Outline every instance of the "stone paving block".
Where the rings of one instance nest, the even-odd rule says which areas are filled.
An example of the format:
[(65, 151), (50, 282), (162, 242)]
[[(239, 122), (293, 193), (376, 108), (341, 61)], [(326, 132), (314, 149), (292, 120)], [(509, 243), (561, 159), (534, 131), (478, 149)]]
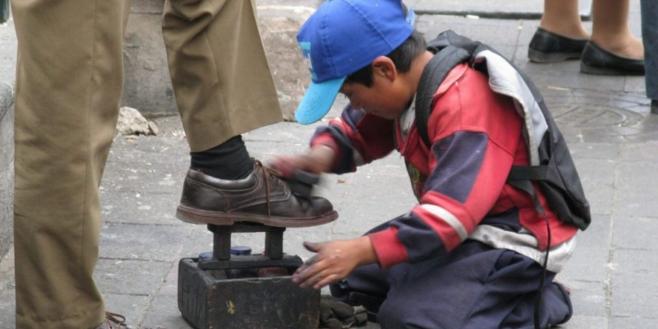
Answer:
[(603, 328), (607, 328), (607, 321), (606, 316), (602, 314), (599, 316), (590, 316), (574, 315), (566, 324), (555, 327), (562, 329), (584, 329)]
[(608, 328), (613, 329), (639, 329), (658, 328), (658, 318), (654, 317), (644, 317), (646, 318), (638, 317), (612, 317), (609, 322)]
[[(583, 159), (612, 160), (612, 161), (621, 160), (623, 152), (625, 153), (626, 147), (622, 148), (620, 144), (604, 143), (572, 143), (568, 144), (570, 152), (577, 166), (579, 161)], [(630, 145), (631, 149), (634, 146)]]
[(213, 239), (212, 233), (206, 229), (206, 225), (184, 224), (188, 233), (185, 239), (181, 240), (182, 247), (178, 258), (189, 257), (197, 257), (199, 253), (203, 252), (212, 251)]
[(610, 214), (614, 208), (614, 204), (610, 200), (614, 200), (615, 192), (615, 171), (616, 163), (610, 160), (579, 159), (575, 160), (583, 188), (590, 204), (592, 213), (603, 214)]
[(656, 269), (658, 269), (658, 254), (653, 250), (623, 249), (616, 249), (614, 256), (614, 270), (612, 276), (612, 291), (611, 312), (611, 316), (630, 317), (640, 317), (655, 318), (658, 313), (658, 280), (656, 280)]
[[(113, 191), (105, 189), (102, 193), (102, 199), (101, 214), (106, 222), (111, 223), (119, 222), (124, 223), (167, 225), (181, 225), (183, 222), (175, 218), (175, 214), (176, 208), (180, 199), (180, 191), (173, 193), (160, 193), (141, 191)], [(175, 184), (179, 190), (182, 185), (182, 183)], [(128, 184), (139, 184), (137, 182)]]
[(15, 328), (15, 289), (9, 289), (7, 290), (0, 290), (0, 329), (10, 329)]
[(105, 306), (107, 311), (120, 314), (126, 317), (126, 322), (134, 328), (145, 328), (138, 325), (147, 309), (150, 303), (150, 296), (144, 296), (120, 294), (105, 293), (103, 296), (105, 300)]
[[(182, 153), (182, 147), (187, 147), (184, 141), (180, 140), (165, 146), (154, 147), (147, 145), (156, 142), (152, 137), (138, 137), (134, 139), (126, 139), (120, 137), (114, 145), (114, 149), (110, 154), (106, 174), (102, 190), (107, 190), (112, 192), (125, 190), (143, 194), (150, 193), (180, 193), (181, 183), (189, 167), (189, 156), (186, 149)], [(147, 147), (147, 150), (139, 149)]]
[[(323, 124), (320, 122), (310, 125), (301, 125), (296, 123), (284, 122), (273, 125), (266, 126), (247, 133), (243, 134), (243, 139), (253, 142), (270, 142), (274, 143), (279, 142), (304, 145), (308, 145), (308, 141), (314, 133), (316, 126)], [(335, 104), (334, 107), (342, 109), (342, 107), (337, 107)], [(336, 113), (339, 115), (340, 111)], [(324, 122), (327, 119), (326, 116)]]
[(585, 316), (594, 317), (603, 315), (606, 311), (607, 303), (605, 284), (601, 282), (571, 281), (567, 279), (563, 280), (561, 273), (557, 281), (564, 283), (571, 291), (571, 299), (575, 316)]
[(647, 161), (653, 163), (658, 163), (658, 152), (655, 151), (658, 150), (658, 142), (646, 142), (648, 143), (636, 144), (631, 144), (627, 145), (621, 150), (620, 155), (620, 160), (625, 161), (631, 162), (642, 161)]
[(13, 85), (15, 80), (15, 67), (17, 43), (14, 26), (13, 18), (6, 22), (7, 23), (0, 24), (0, 45), (2, 45), (0, 53), (0, 82), (8, 83), (9, 85)]
[[(580, 66), (579, 61), (568, 61), (552, 63), (538, 63), (530, 62), (527, 56), (528, 52), (528, 45), (529, 41), (522, 41), (520, 38), (517, 50), (515, 55), (517, 60), (515, 63), (521, 69), (532, 76), (534, 74), (543, 76), (547, 73), (553, 76), (569, 73), (571, 74), (580, 72), (579, 71)], [(575, 76), (573, 77), (570, 76), (570, 79), (562, 79), (557, 86), (564, 87), (564, 84), (569, 83)], [(623, 85), (623, 79), (619, 77), (619, 81), (618, 85)], [(580, 88), (585, 86), (579, 85)], [(608, 80), (606, 79), (598, 79), (601, 80)]]
[(641, 162), (625, 163), (620, 164), (617, 170), (617, 180), (616, 185), (617, 191), (617, 201), (616, 199), (617, 214), (621, 216), (648, 217), (656, 216), (658, 213), (658, 204), (655, 199), (658, 194), (658, 177), (655, 173), (655, 163), (646, 161)]
[[(170, 267), (169, 271), (164, 278), (163, 282), (159, 289), (155, 295), (163, 296), (177, 296), (178, 270), (178, 260), (170, 263)], [(185, 256), (181, 257), (184, 258)]]
[(121, 259), (149, 260), (158, 261), (172, 261), (178, 258), (182, 247), (182, 243), (188, 239), (190, 234), (189, 230), (185, 226), (157, 225), (145, 225), (125, 223), (107, 223), (103, 225), (101, 232), (101, 256), (110, 258)]
[(624, 91), (626, 92), (641, 93), (645, 93), (646, 90), (645, 85), (645, 81), (644, 77), (632, 77), (630, 76), (626, 78), (626, 79), (624, 87)]
[(576, 249), (573, 256), (566, 265), (564, 270), (560, 273), (560, 277), (565, 278), (570, 281), (603, 282), (607, 279), (609, 251), (611, 246), (610, 229), (610, 216), (604, 215), (594, 214), (591, 225), (584, 231), (578, 233)]
[[(527, 73), (532, 78), (534, 83), (541, 87), (546, 87), (550, 86), (571, 89), (586, 89), (593, 90), (624, 91), (625, 77), (610, 77), (602, 78), (598, 76), (579, 74), (579, 63), (575, 61), (547, 64), (539, 64), (521, 60), (527, 57), (527, 45), (520, 45), (517, 49), (516, 57), (519, 58), (518, 64), (519, 68)], [(564, 75), (567, 71), (571, 74), (569, 79), (564, 79)]]
[(142, 296), (147, 296), (155, 294), (158, 290), (169, 271), (171, 266), (171, 262), (113, 259), (101, 257), (98, 262), (95, 271), (94, 278), (98, 286), (103, 293)]
[(656, 242), (656, 232), (658, 232), (658, 213), (654, 218), (639, 217), (627, 217), (619, 216), (614, 219), (614, 227), (613, 244), (615, 248), (628, 249), (653, 250), (658, 250), (658, 245)]
[(194, 328), (186, 322), (181, 315), (178, 309), (177, 299), (177, 295), (158, 295), (151, 301), (149, 309), (145, 312), (143, 321), (141, 325), (142, 328), (155, 329), (189, 329)]
[(13, 208), (14, 186), (14, 112), (12, 104), (13, 100), (13, 92), (10, 86), (0, 80), (0, 259), (10, 250), (13, 234)]

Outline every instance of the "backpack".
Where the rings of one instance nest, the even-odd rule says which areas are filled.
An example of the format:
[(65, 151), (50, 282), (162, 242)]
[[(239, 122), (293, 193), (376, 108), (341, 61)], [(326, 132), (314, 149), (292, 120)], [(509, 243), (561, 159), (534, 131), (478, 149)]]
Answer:
[(507, 179), (507, 183), (529, 194), (540, 215), (544, 211), (538, 201), (533, 184), (541, 189), (551, 208), (560, 220), (585, 230), (591, 222), (590, 210), (576, 169), (565, 141), (536, 86), (520, 71), (505, 58), (487, 45), (473, 41), (450, 30), (439, 34), (437, 38), (428, 43), (428, 50), (435, 54), (425, 68), (421, 76), (415, 102), (416, 119), (415, 123), (417, 131), (427, 146), (432, 147), (427, 130), (433, 96), (441, 83), (452, 68), (461, 63), (467, 63), (472, 67), (488, 76), (491, 89), (495, 92), (513, 98), (518, 113), (524, 120), (523, 132), (529, 152), (530, 165), (526, 166), (513, 166)]

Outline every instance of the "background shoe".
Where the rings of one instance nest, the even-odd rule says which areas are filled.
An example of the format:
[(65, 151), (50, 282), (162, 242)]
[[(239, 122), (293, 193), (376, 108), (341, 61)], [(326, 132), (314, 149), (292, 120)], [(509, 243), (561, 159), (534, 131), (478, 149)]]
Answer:
[(658, 114), (658, 100), (652, 100), (651, 103), (650, 107), (652, 115), (653, 114)]
[(131, 329), (126, 323), (126, 318), (122, 315), (110, 312), (106, 312), (106, 320), (102, 324), (94, 329)]
[(544, 63), (565, 61), (566, 60), (579, 59), (584, 48), (588, 41), (584, 39), (574, 39), (562, 36), (548, 31), (538, 27), (529, 45), (528, 57), (531, 62)]
[(237, 222), (248, 222), (280, 227), (303, 227), (320, 225), (335, 220), (338, 216), (330, 202), (322, 197), (300, 197), (292, 193), (290, 187), (270, 169), (263, 166), (256, 160), (253, 172), (246, 178), (239, 180), (226, 180), (213, 177), (196, 170), (189, 170), (184, 183), (181, 201), (177, 211), (177, 218), (187, 222), (202, 224), (225, 225), (231, 225)]
[(600, 75), (644, 75), (644, 61), (618, 56), (602, 48), (590, 41), (584, 49), (581, 59), (581, 67), (580, 69), (582, 73)]

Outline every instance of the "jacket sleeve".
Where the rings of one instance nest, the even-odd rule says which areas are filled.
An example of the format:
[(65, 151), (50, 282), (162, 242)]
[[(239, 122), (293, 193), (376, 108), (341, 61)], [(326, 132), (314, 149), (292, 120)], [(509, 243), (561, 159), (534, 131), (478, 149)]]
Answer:
[(343, 111), (340, 117), (331, 120), (328, 125), (319, 127), (311, 140), (311, 146), (322, 144), (329, 146), (336, 152), (336, 159), (331, 171), (338, 174), (355, 171), (357, 166), (365, 164), (388, 155), (394, 148), (394, 122), (368, 114), (359, 109), (354, 108), (348, 105)]
[[(389, 228), (369, 235), (381, 266), (388, 267), (404, 261), (416, 262), (431, 258), (443, 258), (463, 242), (475, 229), (494, 205), (500, 196), (514, 160), (514, 150), (520, 136), (520, 126), (513, 117), (507, 128), (507, 140), (501, 144), (499, 139), (491, 136), (500, 136), (500, 130), (486, 122), (504, 123), (507, 118), (481, 118), (494, 111), (493, 107), (506, 105), (474, 99), (474, 96), (465, 97), (457, 86), (447, 90), (435, 103), (428, 128), (432, 144), (429, 156), (429, 174), (419, 203), (406, 215), (393, 219)], [(477, 106), (484, 107), (484, 111), (470, 111)], [(474, 86), (468, 89), (473, 94)], [(472, 121), (467, 116), (473, 116)]]

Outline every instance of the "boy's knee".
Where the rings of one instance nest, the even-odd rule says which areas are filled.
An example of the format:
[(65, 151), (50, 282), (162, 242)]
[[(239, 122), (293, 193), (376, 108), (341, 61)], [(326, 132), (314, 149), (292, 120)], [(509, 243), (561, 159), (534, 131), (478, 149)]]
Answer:
[(397, 307), (396, 303), (390, 303), (387, 299), (381, 306), (377, 315), (377, 319), (382, 329), (400, 329), (405, 328), (404, 318), (409, 316), (404, 314), (403, 310), (399, 307)]
[(421, 314), (414, 313), (414, 307), (410, 306), (413, 302), (410, 301), (386, 299), (381, 306), (377, 315), (377, 319), (382, 329), (405, 329), (410, 328), (427, 329), (436, 328), (436, 324), (426, 323), (428, 319), (427, 319)]

